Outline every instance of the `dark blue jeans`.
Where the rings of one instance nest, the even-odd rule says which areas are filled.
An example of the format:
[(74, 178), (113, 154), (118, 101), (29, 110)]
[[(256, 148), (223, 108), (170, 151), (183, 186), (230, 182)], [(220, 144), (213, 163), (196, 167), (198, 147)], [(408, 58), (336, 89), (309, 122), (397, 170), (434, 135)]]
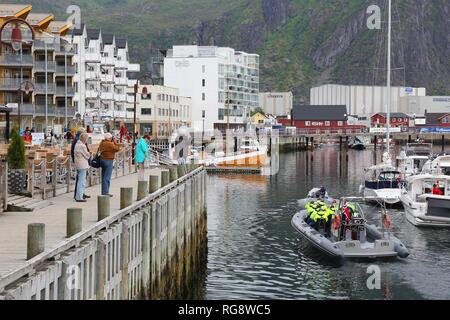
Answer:
[(101, 163), (102, 173), (102, 195), (104, 195), (109, 194), (111, 175), (112, 177), (113, 165), (113, 160), (104, 160), (102, 159), (100, 163)]

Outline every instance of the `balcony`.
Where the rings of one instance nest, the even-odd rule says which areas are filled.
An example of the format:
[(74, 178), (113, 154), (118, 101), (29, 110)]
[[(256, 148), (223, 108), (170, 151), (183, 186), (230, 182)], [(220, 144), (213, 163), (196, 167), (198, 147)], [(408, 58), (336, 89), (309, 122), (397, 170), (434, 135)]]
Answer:
[[(56, 105), (52, 104), (48, 104), (47, 107), (47, 116), (51, 116), (64, 117), (65, 115), (65, 107), (60, 107)], [(46, 112), (46, 106), (41, 104), (37, 104), (36, 106), (35, 104), (35, 111), (34, 115), (39, 116), (45, 116)], [(67, 108), (67, 114), (69, 117), (73, 117), (76, 113), (76, 109), (72, 106)]]
[(114, 64), (116, 69), (128, 69), (128, 66), (129, 64), (127, 60), (116, 60), (115, 64)]
[(95, 71), (86, 71), (86, 80), (93, 80), (100, 81), (100, 77), (101, 78), (99, 73)]
[(114, 84), (117, 86), (128, 86), (128, 79), (126, 78), (120, 78), (116, 77), (114, 80)]
[(102, 74), (100, 80), (101, 78), (101, 82), (107, 82), (111, 83), (114, 82), (114, 75), (110, 74)]
[(51, 94), (51, 95), (55, 94), (56, 90), (56, 84), (54, 83), (47, 83), (47, 91), (46, 88), (46, 84), (44, 83), (34, 83), (34, 93), (37, 94)]
[[(64, 76), (66, 75), (65, 70), (66, 72), (66, 69), (64, 65), (63, 66), (57, 65), (56, 68), (56, 75), (59, 76)], [(68, 64), (67, 69), (67, 76), (74, 76), (76, 72), (75, 66), (69, 66)]]
[(111, 92), (102, 92), (100, 95), (100, 99), (103, 100), (114, 100), (114, 94)]
[[(4, 79), (0, 79), (0, 90), (5, 91), (18, 91), (21, 81), (20, 79), (16, 78), (2, 78)], [(23, 79), (26, 80), (30, 80), (28, 79)]]
[(57, 46), (55, 51), (55, 55), (60, 56), (68, 56), (68, 57), (76, 55), (74, 49), (70, 49), (70, 50), (62, 45), (58, 45), (60, 46)]
[(101, 61), (101, 57), (100, 53), (86, 53), (85, 56), (85, 61), (88, 62), (96, 62), (100, 63)]
[(116, 63), (115, 58), (111, 57), (101, 57), (101, 64), (103, 65), (114, 66)]
[(55, 72), (56, 70), (56, 62), (54, 61), (48, 61), (46, 66), (46, 64), (45, 61), (36, 61), (34, 64), (34, 72)]
[[(34, 109), (34, 104), (30, 103), (24, 103), (20, 105), (20, 109), (21, 115), (33, 115), (35, 110)], [(11, 112), (11, 115), (18, 115), (18, 108), (14, 108)]]
[(99, 92), (95, 90), (86, 90), (86, 91), (85, 95), (86, 99), (98, 99), (100, 96)]
[(57, 86), (56, 89), (56, 96), (63, 97), (65, 97), (67, 91), (67, 96), (74, 96), (75, 94), (75, 87), (71, 86)]
[(9, 54), (7, 53), (0, 56), (0, 66), (8, 66), (29, 67), (33, 67), (33, 58), (31, 54)]
[(127, 95), (124, 93), (115, 93), (114, 96), (114, 100), (116, 101), (123, 102), (127, 102)]
[(57, 45), (57, 43), (53, 40), (49, 41), (41, 40), (35, 40), (33, 44), (34, 46), (34, 50), (43, 50), (47, 49), (47, 51), (53, 51), (56, 49)]

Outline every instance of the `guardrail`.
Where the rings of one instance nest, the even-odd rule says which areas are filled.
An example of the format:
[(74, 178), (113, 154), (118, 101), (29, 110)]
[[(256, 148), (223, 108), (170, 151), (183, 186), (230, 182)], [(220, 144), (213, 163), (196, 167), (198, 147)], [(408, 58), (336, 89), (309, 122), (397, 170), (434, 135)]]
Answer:
[[(175, 287), (174, 291), (181, 292), (190, 277), (194, 277), (200, 258), (199, 250), (205, 245), (206, 225), (206, 173), (203, 167), (193, 170), (125, 208), (67, 239), (60, 242), (58, 246), (42, 253), (30, 259), (19, 268), (0, 278), (0, 299), (78, 300), (83, 299), (133, 299), (144, 297), (159, 298)], [(79, 287), (73, 288), (68, 286), (69, 278), (73, 278), (73, 268), (78, 268)]]

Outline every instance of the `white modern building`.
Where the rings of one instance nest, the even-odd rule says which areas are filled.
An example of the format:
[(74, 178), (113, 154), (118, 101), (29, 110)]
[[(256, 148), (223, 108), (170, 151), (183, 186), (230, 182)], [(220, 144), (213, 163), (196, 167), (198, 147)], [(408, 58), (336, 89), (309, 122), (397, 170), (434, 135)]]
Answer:
[(197, 130), (202, 130), (203, 122), (206, 131), (215, 129), (226, 130), (228, 125), (230, 129), (244, 128), (249, 119), (251, 110), (259, 105), (259, 55), (236, 51), (232, 48), (216, 47), (207, 47), (192, 45), (175, 46), (167, 52), (167, 56), (164, 60), (164, 85), (180, 89), (180, 95), (192, 97), (192, 126)]
[[(191, 123), (192, 102), (191, 98), (180, 96), (179, 89), (165, 86), (140, 84), (138, 88), (138, 93), (136, 96), (136, 115), (139, 134), (150, 134), (154, 139), (163, 138), (167, 138), (171, 135), (173, 131), (183, 126), (190, 127)], [(129, 87), (127, 91), (128, 99), (127, 109), (130, 113), (134, 111), (134, 88)]]
[(399, 112), (402, 112), (411, 115), (421, 116), (427, 113), (450, 113), (450, 96), (436, 96), (414, 97), (408, 97), (410, 96), (400, 98)]
[[(369, 117), (374, 114), (381, 112), (386, 112), (387, 100), (387, 87), (377, 86), (352, 86), (329, 84), (312, 88), (310, 92), (310, 105), (346, 105), (349, 115), (356, 115), (365, 117)], [(401, 97), (422, 97), (426, 96), (426, 88), (399, 87), (391, 87), (391, 112), (399, 112), (399, 105)]]
[(270, 114), (276, 116), (286, 116), (290, 115), (293, 107), (293, 92), (265, 92), (259, 94), (259, 106), (266, 114)]
[(90, 29), (83, 25), (80, 29), (74, 29), (71, 35), (71, 41), (75, 50), (74, 62), (76, 66), (76, 73), (74, 79), (76, 89), (74, 100), (77, 111), (81, 117), (87, 116), (91, 116), (100, 121), (114, 121), (116, 127), (119, 122), (125, 121), (132, 115), (126, 111), (127, 103), (127, 88), (129, 84), (127, 72), (139, 72), (140, 68), (139, 64), (133, 64), (129, 63), (128, 43), (125, 39), (116, 38), (113, 34), (104, 34), (100, 29)]

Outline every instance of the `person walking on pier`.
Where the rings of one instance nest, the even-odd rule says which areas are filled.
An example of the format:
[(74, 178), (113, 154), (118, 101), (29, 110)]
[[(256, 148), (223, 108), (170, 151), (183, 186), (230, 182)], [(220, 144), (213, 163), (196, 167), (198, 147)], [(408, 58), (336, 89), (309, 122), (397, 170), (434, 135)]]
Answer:
[(105, 139), (100, 143), (99, 150), (101, 160), (100, 163), (102, 170), (102, 195), (106, 195), (112, 197), (109, 193), (111, 176), (112, 176), (113, 167), (113, 163), (115, 158), (115, 154), (120, 150), (120, 146), (117, 142), (113, 137), (111, 133), (105, 133)]
[(145, 167), (145, 160), (148, 159), (149, 155), (149, 146), (150, 136), (148, 135), (144, 135), (146, 136), (140, 138), (138, 141), (136, 148), (136, 154), (135, 158), (137, 166), (138, 176), (139, 181), (145, 181), (144, 175)]
[(91, 158), (91, 154), (88, 150), (87, 145), (88, 137), (87, 133), (82, 133), (79, 137), (74, 149), (74, 157), (75, 167), (77, 171), (77, 176), (76, 195), (75, 200), (78, 202), (86, 202), (85, 196), (86, 180), (86, 175), (89, 168), (89, 159)]

